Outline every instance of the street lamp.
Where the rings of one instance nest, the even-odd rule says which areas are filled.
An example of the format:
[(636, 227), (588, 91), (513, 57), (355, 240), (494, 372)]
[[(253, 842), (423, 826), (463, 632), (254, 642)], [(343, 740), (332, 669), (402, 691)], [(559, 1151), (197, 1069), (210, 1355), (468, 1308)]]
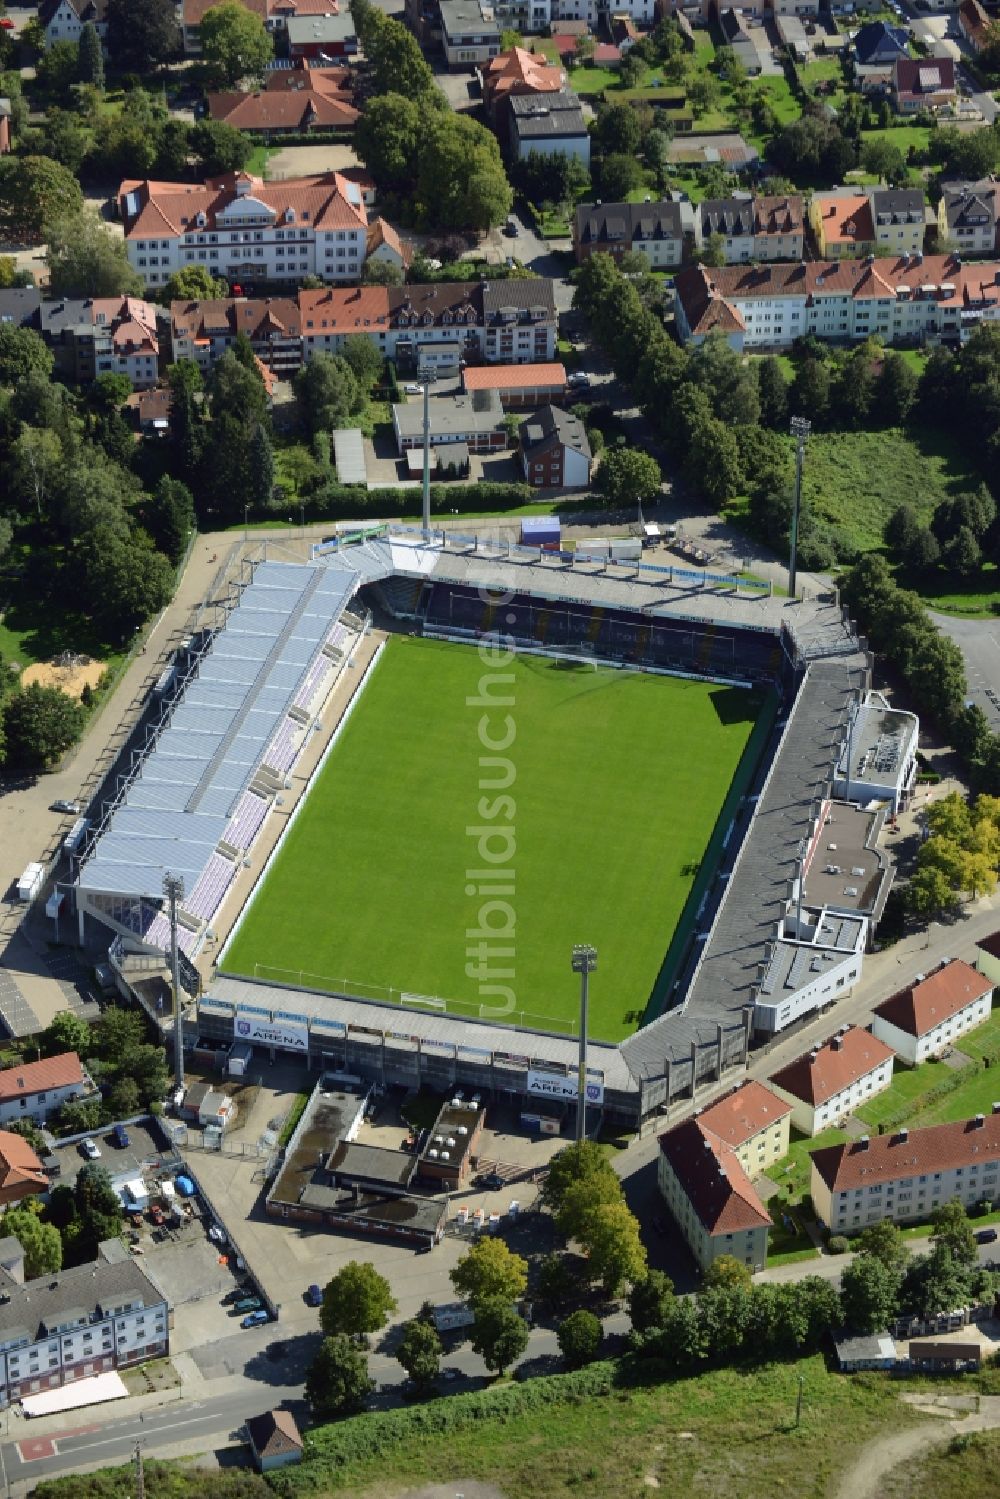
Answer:
[(178, 1088), (184, 1088), (184, 1068), (182, 1022), (180, 989), (177, 914), (178, 903), (183, 898), (185, 889), (183, 878), (166, 872), (163, 879), (163, 890), (168, 900), (170, 933), (170, 950), (174, 1029), (175, 1069), (175, 1083)]
[(790, 598), (794, 599), (796, 594), (797, 560), (797, 542), (801, 500), (802, 471), (806, 440), (811, 430), (811, 421), (801, 417), (792, 417), (790, 424), (791, 435), (796, 439), (796, 474), (794, 503), (791, 527), (789, 573), (788, 589)]
[(430, 538), (430, 429), (429, 396), (430, 387), (436, 380), (437, 374), (428, 367), (418, 368), (416, 382), (423, 392), (423, 463), (422, 486), (422, 529), (424, 542), (428, 542)]
[(596, 969), (597, 949), (589, 945), (575, 945), (572, 954), (572, 971), (581, 975), (580, 1025), (579, 1046), (577, 1115), (576, 1142), (581, 1144), (585, 1136), (588, 1010), (590, 973)]

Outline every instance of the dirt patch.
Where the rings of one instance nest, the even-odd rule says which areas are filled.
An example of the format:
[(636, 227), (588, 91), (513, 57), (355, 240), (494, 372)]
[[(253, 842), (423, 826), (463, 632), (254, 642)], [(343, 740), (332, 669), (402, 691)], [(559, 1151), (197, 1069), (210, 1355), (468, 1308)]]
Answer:
[(22, 684), (26, 686), (36, 683), (46, 686), (54, 686), (73, 698), (79, 699), (85, 686), (96, 688), (106, 669), (103, 663), (84, 656), (78, 656), (67, 653), (52, 661), (34, 664), (25, 669), (21, 677)]
[(352, 147), (347, 145), (328, 144), (312, 146), (287, 146), (269, 158), (265, 174), (268, 180), (279, 180), (333, 171), (341, 171), (361, 165)]

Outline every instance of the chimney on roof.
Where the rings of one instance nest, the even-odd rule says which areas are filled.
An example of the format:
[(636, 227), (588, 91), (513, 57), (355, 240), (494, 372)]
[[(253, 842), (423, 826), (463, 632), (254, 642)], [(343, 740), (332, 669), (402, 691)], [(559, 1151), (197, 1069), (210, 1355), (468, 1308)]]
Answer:
[(994, 1116), (1000, 1114), (1000, 1101), (994, 1101), (992, 1104), (992, 1112)]
[(898, 1130), (898, 1139), (902, 1142), (906, 1142), (908, 1138), (908, 1128), (905, 1125)]
[(869, 1149), (869, 1137), (867, 1134), (860, 1137), (859, 1146), (861, 1150), (866, 1151)]
[(842, 1037), (839, 1033), (833, 1037), (830, 1044), (832, 1050), (839, 1051), (842, 1047)]
[(984, 1127), (985, 1117), (982, 1113), (975, 1116), (973, 1128), (980, 1129)]

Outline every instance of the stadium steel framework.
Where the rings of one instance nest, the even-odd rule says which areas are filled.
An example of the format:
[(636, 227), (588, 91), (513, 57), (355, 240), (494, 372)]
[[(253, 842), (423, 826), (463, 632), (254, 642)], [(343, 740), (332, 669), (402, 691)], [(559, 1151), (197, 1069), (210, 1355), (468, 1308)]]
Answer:
[[(755, 998), (771, 947), (785, 915), (802, 852), (832, 791), (851, 713), (870, 684), (871, 660), (833, 590), (795, 601), (774, 597), (766, 586), (674, 567), (576, 563), (571, 556), (445, 533), (425, 539), (401, 526), (324, 542), (307, 563), (282, 562), (266, 552), (235, 582), (227, 614), (188, 647), (142, 749), (134, 753), (76, 860), (75, 894), (81, 941), (94, 936), (93, 922), (114, 936), (110, 952), (123, 984), (164, 950), (163, 875), (182, 873), (188, 895), (178, 917), (188, 980), (196, 988), (195, 962), (216, 939), (211, 923), (301, 753), (320, 726), (318, 715), (365, 634), (372, 606), (429, 635), (465, 641), (500, 630), (522, 649), (549, 654), (583, 654), (629, 669), (672, 672), (738, 683), (772, 683), (781, 695), (782, 709), (753, 781), (725, 835), (722, 862), (703, 899), (665, 1011), (617, 1046), (590, 1042), (587, 1062), (603, 1109), (633, 1124), (745, 1059), (752, 1035)], [(309, 1063), (385, 1083), (452, 1088), (459, 1084), (521, 1099), (556, 1078), (575, 1088), (578, 1045), (574, 1038), (342, 994), (215, 973), (197, 1002), (200, 1035), (308, 1055)]]

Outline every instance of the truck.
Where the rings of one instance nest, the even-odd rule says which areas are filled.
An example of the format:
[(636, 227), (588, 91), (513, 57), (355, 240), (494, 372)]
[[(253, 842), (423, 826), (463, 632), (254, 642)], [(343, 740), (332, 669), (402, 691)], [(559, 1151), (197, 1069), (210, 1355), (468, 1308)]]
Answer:
[(69, 832), (63, 840), (63, 849), (68, 853), (73, 853), (77, 851), (83, 840), (90, 823), (87, 817), (81, 816), (74, 823)]
[(41, 889), (45, 879), (45, 868), (41, 863), (33, 862), (28, 864), (17, 882), (17, 892), (19, 901), (26, 903), (31, 902)]

